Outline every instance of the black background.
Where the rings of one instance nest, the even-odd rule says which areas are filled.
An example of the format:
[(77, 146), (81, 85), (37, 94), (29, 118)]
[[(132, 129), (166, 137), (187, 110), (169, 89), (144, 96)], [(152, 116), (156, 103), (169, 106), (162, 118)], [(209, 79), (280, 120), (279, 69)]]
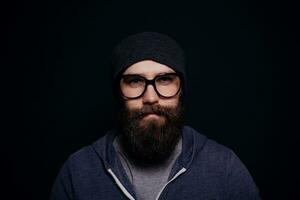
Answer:
[(37, 1), (28, 1), (11, 1), (1, 5), (1, 18), (4, 22), (1, 27), (1, 46), (5, 47), (1, 55), (3, 63), (2, 86), (4, 123), (2, 134), (2, 153), (1, 162), (3, 177), (4, 193), (5, 199), (47, 199), (55, 177), (68, 155), (97, 139), (114, 125), (114, 116), (108, 64), (112, 48), (124, 36), (141, 31), (156, 31), (168, 34), (176, 39), (186, 51), (188, 64), (188, 94), (187, 123), (216, 141), (233, 149), (248, 168), (259, 188), (263, 199), (299, 199), (299, 171), (297, 146), (299, 142), (297, 122), (291, 93), (297, 93), (298, 89), (291, 77), (291, 69), (297, 66), (296, 61), (298, 36), (295, 31), (299, 25), (297, 7), (286, 1), (255, 1), (221, 0), (192, 2), (158, 1)]

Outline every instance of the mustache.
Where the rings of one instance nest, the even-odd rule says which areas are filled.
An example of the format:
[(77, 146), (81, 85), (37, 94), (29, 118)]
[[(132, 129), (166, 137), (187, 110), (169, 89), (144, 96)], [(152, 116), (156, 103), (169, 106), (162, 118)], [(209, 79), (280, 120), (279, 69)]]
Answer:
[(145, 105), (140, 109), (132, 110), (131, 113), (132, 113), (134, 117), (141, 118), (149, 114), (154, 114), (164, 116), (168, 116), (168, 114), (175, 108), (171, 107), (164, 107), (157, 105)]

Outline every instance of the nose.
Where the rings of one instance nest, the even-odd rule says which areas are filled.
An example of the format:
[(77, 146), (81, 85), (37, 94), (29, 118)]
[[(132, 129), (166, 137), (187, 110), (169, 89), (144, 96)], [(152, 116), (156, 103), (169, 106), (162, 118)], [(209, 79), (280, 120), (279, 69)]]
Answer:
[(159, 97), (154, 88), (152, 85), (148, 85), (145, 92), (143, 96), (143, 104), (154, 104), (158, 102), (159, 98)]

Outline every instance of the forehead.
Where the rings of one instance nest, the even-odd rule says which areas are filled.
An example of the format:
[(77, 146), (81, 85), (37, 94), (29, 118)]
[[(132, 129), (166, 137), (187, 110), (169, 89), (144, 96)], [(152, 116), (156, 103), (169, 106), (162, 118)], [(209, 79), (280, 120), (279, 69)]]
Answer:
[(136, 63), (130, 66), (124, 71), (123, 75), (132, 74), (136, 74), (141, 75), (147, 78), (152, 78), (157, 75), (163, 73), (170, 73), (175, 72), (173, 69), (163, 64), (150, 60), (145, 60)]

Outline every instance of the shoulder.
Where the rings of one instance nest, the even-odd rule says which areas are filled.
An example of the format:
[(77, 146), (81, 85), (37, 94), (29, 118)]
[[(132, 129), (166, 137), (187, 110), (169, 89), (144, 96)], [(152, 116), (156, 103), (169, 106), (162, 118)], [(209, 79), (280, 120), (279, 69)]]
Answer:
[(193, 144), (196, 151), (199, 151), (207, 153), (214, 155), (215, 154), (232, 154), (233, 152), (231, 149), (219, 143), (212, 139), (208, 138), (208, 137), (197, 130), (189, 126), (184, 126), (184, 131), (187, 135), (191, 135), (188, 137), (191, 138), (193, 140)]
[(83, 147), (71, 154), (67, 159), (65, 163), (69, 168), (74, 170), (79, 169), (81, 170), (94, 168), (92, 167), (95, 166), (99, 165), (99, 162), (102, 162), (102, 155), (105, 154), (106, 142), (109, 133), (106, 133), (106, 134), (102, 136), (97, 140), (91, 144)]
[(193, 149), (193, 154), (192, 158), (194, 164), (199, 165), (204, 165), (209, 168), (216, 170), (224, 171), (228, 170), (235, 165), (243, 165), (242, 163), (233, 150), (219, 143), (214, 140), (209, 138), (193, 128), (186, 126), (184, 128), (185, 133), (193, 142), (189, 144)]
[(213, 140), (208, 138), (194, 129), (188, 126), (189, 134), (193, 135), (194, 139), (194, 146), (195, 151), (193, 161), (193, 167), (197, 172), (200, 169), (204, 169), (205, 173), (203, 175), (204, 178), (210, 177), (211, 181), (215, 183), (220, 182), (224, 186), (223, 189), (229, 193), (230, 199), (249, 199), (249, 197), (254, 197), (251, 199), (259, 199), (258, 190), (251, 175), (246, 167), (233, 150)]

